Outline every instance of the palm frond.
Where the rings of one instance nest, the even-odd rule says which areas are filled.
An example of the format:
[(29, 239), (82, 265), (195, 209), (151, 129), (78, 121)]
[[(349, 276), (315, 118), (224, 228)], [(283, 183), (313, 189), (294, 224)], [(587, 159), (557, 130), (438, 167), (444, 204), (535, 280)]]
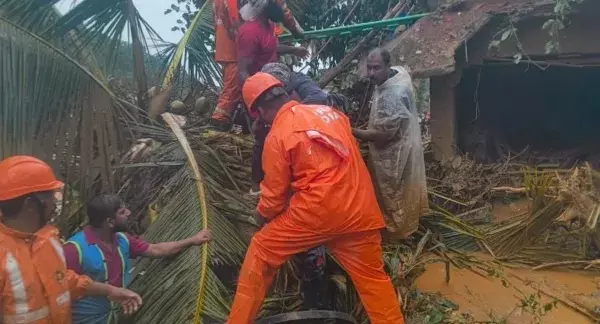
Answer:
[(63, 51), (90, 69), (96, 77), (104, 80), (104, 76), (96, 61), (95, 57), (89, 49), (83, 48), (80, 44), (80, 37), (76, 31), (71, 31), (64, 37), (55, 38), (49, 37), (48, 32), (54, 24), (61, 19), (62, 15), (50, 2), (43, 4), (36, 0), (0, 0), (0, 17), (5, 19), (38, 36), (44, 35), (44, 39)]
[[(212, 231), (213, 239), (207, 246), (190, 248), (172, 260), (154, 260), (142, 259), (137, 264), (131, 288), (141, 293), (144, 297), (144, 306), (134, 318), (134, 323), (176, 323), (187, 322), (194, 317), (197, 324), (201, 317), (223, 322), (229, 311), (230, 293), (216, 274), (215, 267), (229, 267), (228, 273), (238, 267), (244, 255), (246, 246), (240, 234), (225, 216), (220, 202), (232, 207), (236, 205), (234, 194), (228, 194), (228, 189), (222, 187), (223, 181), (215, 179), (225, 177), (225, 172), (216, 170), (225, 168), (216, 155), (202, 145), (191, 147), (190, 143), (198, 143), (193, 133), (184, 133), (177, 125), (169, 121), (169, 114), (165, 114), (167, 122), (172, 128), (176, 136), (157, 126), (140, 125), (140, 129), (154, 134), (169, 144), (162, 145), (160, 150), (153, 152), (153, 158), (158, 159), (185, 160), (186, 164), (165, 179), (160, 187), (164, 188), (156, 195), (159, 216), (143, 235), (150, 241), (168, 241), (181, 239), (191, 236), (201, 229), (208, 227)], [(202, 194), (206, 188), (206, 197)]]
[(162, 41), (160, 37), (154, 30), (143, 18), (131, 0), (106, 0), (102, 1), (90, 0), (84, 0), (63, 16), (45, 33), (46, 37), (54, 38), (61, 37), (77, 29), (80, 41), (78, 49), (90, 49), (94, 51), (103, 51), (107, 52), (106, 62), (109, 69), (114, 67), (119, 58), (118, 56), (119, 50), (123, 43), (123, 35), (128, 34), (132, 43), (132, 55), (134, 63), (134, 69), (138, 90), (138, 104), (142, 103), (143, 94), (147, 91), (147, 83), (143, 56), (149, 53), (147, 40)]
[(212, 21), (212, 0), (207, 0), (202, 6), (196, 14), (189, 27), (178, 44), (172, 44), (165, 46), (162, 52), (168, 59), (165, 70), (165, 76), (163, 80), (162, 88), (167, 89), (173, 85), (178, 74), (182, 71), (186, 71), (190, 76), (203, 83), (213, 85), (217, 85), (220, 79), (220, 71), (218, 66), (214, 60), (213, 51), (207, 47), (212, 45), (210, 37), (214, 32)]
[(48, 30), (48, 28), (59, 20), (61, 15), (51, 2), (44, 3), (40, 3), (40, 1), (22, 0), (0, 0), (0, 17), (10, 21), (15, 24), (27, 30), (37, 34), (40, 34)]
[(52, 165), (69, 184), (75, 185), (84, 199), (87, 193), (97, 188), (96, 183), (107, 190), (114, 189), (113, 175), (110, 164), (124, 146), (124, 138), (118, 119), (125, 110), (120, 102), (101, 80), (97, 78), (83, 66), (56, 47), (30, 32), (4, 19), (0, 18), (0, 117), (0, 159), (17, 154), (30, 154), (40, 157)]

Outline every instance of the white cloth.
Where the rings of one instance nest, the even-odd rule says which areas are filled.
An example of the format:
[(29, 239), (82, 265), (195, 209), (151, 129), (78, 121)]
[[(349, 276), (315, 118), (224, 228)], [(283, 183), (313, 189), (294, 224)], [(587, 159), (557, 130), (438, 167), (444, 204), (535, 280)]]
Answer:
[(264, 11), (268, 4), (268, 0), (249, 0), (248, 3), (243, 6), (240, 10), (240, 14), (241, 18), (245, 21), (253, 21)]
[(412, 81), (409, 74), (404, 68), (396, 67), (397, 73), (375, 89), (369, 121), (369, 128), (394, 133), (393, 137), (388, 143), (370, 143), (370, 162), (382, 210), (385, 216), (387, 229), (394, 238), (406, 238), (417, 230), (420, 217), (429, 214), (424, 160), (418, 116), (414, 96)]

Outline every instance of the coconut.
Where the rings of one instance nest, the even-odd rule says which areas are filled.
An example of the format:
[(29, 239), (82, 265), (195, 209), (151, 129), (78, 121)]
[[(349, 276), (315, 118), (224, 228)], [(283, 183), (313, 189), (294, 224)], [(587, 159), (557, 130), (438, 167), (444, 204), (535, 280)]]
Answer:
[(208, 102), (206, 98), (205, 97), (201, 97), (197, 99), (196, 99), (194, 107), (195, 111), (199, 113), (199, 114), (203, 114), (206, 113), (209, 108)]
[(170, 103), (170, 112), (177, 114), (181, 114), (185, 111), (186, 107), (184, 103), (182, 101), (176, 100)]

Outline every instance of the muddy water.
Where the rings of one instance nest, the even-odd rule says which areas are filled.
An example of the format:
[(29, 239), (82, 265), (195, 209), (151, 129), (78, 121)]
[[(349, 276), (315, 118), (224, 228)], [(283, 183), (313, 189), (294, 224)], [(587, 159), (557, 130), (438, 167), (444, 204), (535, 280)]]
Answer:
[[(505, 287), (500, 278), (483, 277), (467, 269), (451, 268), (450, 282), (445, 284), (445, 266), (442, 262), (428, 265), (427, 271), (417, 279), (417, 287), (421, 292), (438, 293), (456, 303), (462, 312), (470, 313), (477, 321), (486, 321), (506, 319), (506, 323), (515, 324), (535, 323), (532, 316), (518, 307), (524, 297), (534, 293), (540, 289), (554, 292), (559, 291), (572, 296), (583, 296), (588, 300), (597, 301), (600, 306), (600, 300), (592, 297), (597, 291), (597, 281), (592, 275), (574, 272), (534, 271), (527, 269), (503, 269), (503, 276), (508, 282), (509, 287)], [(558, 307), (550, 311), (547, 315), (542, 317), (542, 323), (555, 324), (581, 324), (594, 323), (590, 319), (569, 307), (559, 302)], [(544, 304), (553, 300), (543, 294), (540, 302)]]

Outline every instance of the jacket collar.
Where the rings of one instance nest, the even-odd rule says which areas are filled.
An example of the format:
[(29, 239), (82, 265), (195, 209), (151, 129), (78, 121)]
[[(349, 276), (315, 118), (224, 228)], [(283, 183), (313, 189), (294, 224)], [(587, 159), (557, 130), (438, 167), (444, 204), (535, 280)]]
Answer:
[(277, 113), (274, 119), (272, 124), (275, 124), (279, 117), (289, 110), (295, 106), (300, 104), (300, 103), (294, 100), (292, 100), (287, 103), (283, 105), (282, 106)]
[[(88, 226), (85, 226), (83, 230), (83, 234), (88, 245), (98, 245), (102, 242), (103, 242), (96, 234), (93, 230), (91, 226), (87, 225)], [(117, 238), (116, 234), (113, 234), (113, 244), (117, 244)]]

